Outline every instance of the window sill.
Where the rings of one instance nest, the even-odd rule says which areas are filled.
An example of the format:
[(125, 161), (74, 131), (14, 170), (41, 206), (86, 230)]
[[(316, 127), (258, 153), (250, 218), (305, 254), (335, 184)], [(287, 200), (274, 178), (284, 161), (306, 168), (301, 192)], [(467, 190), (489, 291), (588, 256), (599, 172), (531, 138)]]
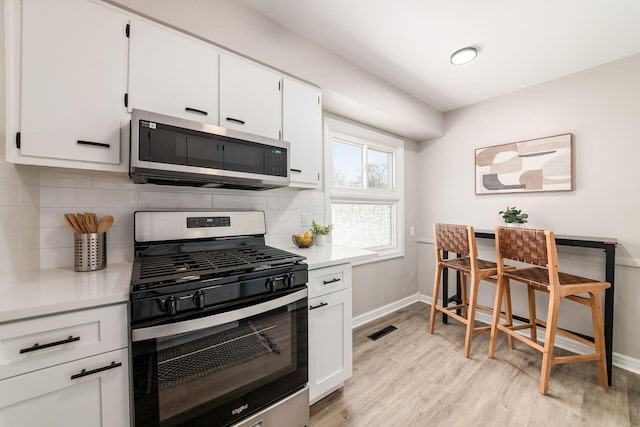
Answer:
[(405, 257), (404, 251), (393, 251), (395, 252), (390, 252), (379, 254), (379, 256), (374, 258), (369, 258), (364, 260), (352, 262), (352, 266), (357, 266), (374, 263), (399, 258)]

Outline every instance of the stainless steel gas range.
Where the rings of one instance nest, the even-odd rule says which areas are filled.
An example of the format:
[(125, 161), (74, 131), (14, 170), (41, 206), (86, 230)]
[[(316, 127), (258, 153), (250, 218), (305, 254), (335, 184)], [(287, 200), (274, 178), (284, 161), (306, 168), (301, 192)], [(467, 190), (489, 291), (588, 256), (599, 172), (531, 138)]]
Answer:
[(136, 427), (159, 426), (306, 426), (309, 418), (307, 324), (307, 267), (303, 257), (265, 245), (265, 221), (263, 212), (256, 211), (192, 212), (135, 212), (135, 256), (131, 288), (131, 335), (133, 406)]

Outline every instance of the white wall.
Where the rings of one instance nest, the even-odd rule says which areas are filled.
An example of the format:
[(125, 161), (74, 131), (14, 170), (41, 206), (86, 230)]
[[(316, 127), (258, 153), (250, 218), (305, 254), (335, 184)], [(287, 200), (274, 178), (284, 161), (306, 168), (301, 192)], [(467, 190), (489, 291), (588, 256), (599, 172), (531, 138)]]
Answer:
[(122, 6), (197, 35), (222, 46), (320, 86), (323, 94), (323, 106), (325, 110), (415, 140), (422, 140), (442, 135), (442, 114), (430, 106), (303, 37), (237, 1), (226, 0), (109, 0), (109, 2)]
[[(478, 228), (491, 229), (500, 222), (498, 211), (508, 206), (516, 206), (530, 214), (530, 226), (553, 229), (556, 234), (613, 237), (618, 239), (615, 298), (614, 352), (640, 359), (640, 335), (637, 331), (637, 304), (640, 299), (640, 229), (636, 223), (640, 209), (640, 181), (638, 177), (640, 153), (640, 54), (585, 71), (445, 114), (445, 136), (420, 144), (418, 181), (424, 183), (419, 196), (419, 235), (430, 239), (433, 222), (468, 223)], [(571, 192), (527, 194), (474, 195), (474, 148), (559, 134), (568, 132), (574, 134), (576, 190)], [(604, 254), (593, 250), (570, 250), (559, 248), (561, 270), (604, 280)], [(421, 264), (419, 290), (431, 296), (433, 274), (433, 245), (421, 243), (418, 253)], [(590, 331), (589, 313), (577, 312), (571, 307), (564, 311), (561, 322), (579, 330)], [(482, 242), (481, 256), (495, 259), (494, 248)], [(518, 314), (526, 313), (523, 294), (516, 294)], [(492, 301), (487, 292), (482, 295), (486, 302)], [(546, 313), (546, 306), (539, 304), (540, 313)]]

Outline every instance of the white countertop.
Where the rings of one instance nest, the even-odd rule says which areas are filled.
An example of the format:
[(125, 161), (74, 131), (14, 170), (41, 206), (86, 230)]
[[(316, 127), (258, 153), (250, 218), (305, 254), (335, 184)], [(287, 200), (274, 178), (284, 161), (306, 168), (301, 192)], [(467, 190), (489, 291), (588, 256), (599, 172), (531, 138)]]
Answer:
[[(129, 297), (132, 263), (114, 263), (108, 265), (105, 269), (93, 272), (75, 272), (72, 267), (39, 270), (5, 275), (0, 286), (0, 323), (74, 310), (83, 309), (128, 301)], [(302, 249), (292, 245), (281, 249), (304, 256), (310, 270), (363, 260), (376, 257), (377, 253), (362, 249), (335, 245), (315, 246)]]
[(132, 263), (114, 263), (108, 265), (105, 269), (93, 272), (74, 272), (73, 267), (39, 270), (3, 276), (0, 288), (0, 323), (38, 316), (73, 310), (88, 308), (128, 301), (129, 297)]
[(292, 245), (287, 247), (282, 247), (281, 249), (297, 254), (301, 255), (306, 257), (306, 262), (310, 270), (363, 260), (378, 257), (377, 253), (368, 250), (357, 248), (334, 245), (329, 245), (319, 246), (315, 245), (309, 248), (299, 248)]

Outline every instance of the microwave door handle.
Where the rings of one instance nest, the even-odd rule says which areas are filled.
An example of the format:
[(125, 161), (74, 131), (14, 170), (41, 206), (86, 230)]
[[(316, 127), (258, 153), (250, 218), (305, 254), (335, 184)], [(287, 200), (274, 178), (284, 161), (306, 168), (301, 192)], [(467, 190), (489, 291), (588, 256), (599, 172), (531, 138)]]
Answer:
[(287, 305), (307, 297), (308, 293), (307, 288), (279, 298), (236, 310), (186, 321), (132, 330), (132, 341), (135, 342), (165, 337), (183, 333), (191, 332), (216, 326), (240, 320), (273, 310)]

